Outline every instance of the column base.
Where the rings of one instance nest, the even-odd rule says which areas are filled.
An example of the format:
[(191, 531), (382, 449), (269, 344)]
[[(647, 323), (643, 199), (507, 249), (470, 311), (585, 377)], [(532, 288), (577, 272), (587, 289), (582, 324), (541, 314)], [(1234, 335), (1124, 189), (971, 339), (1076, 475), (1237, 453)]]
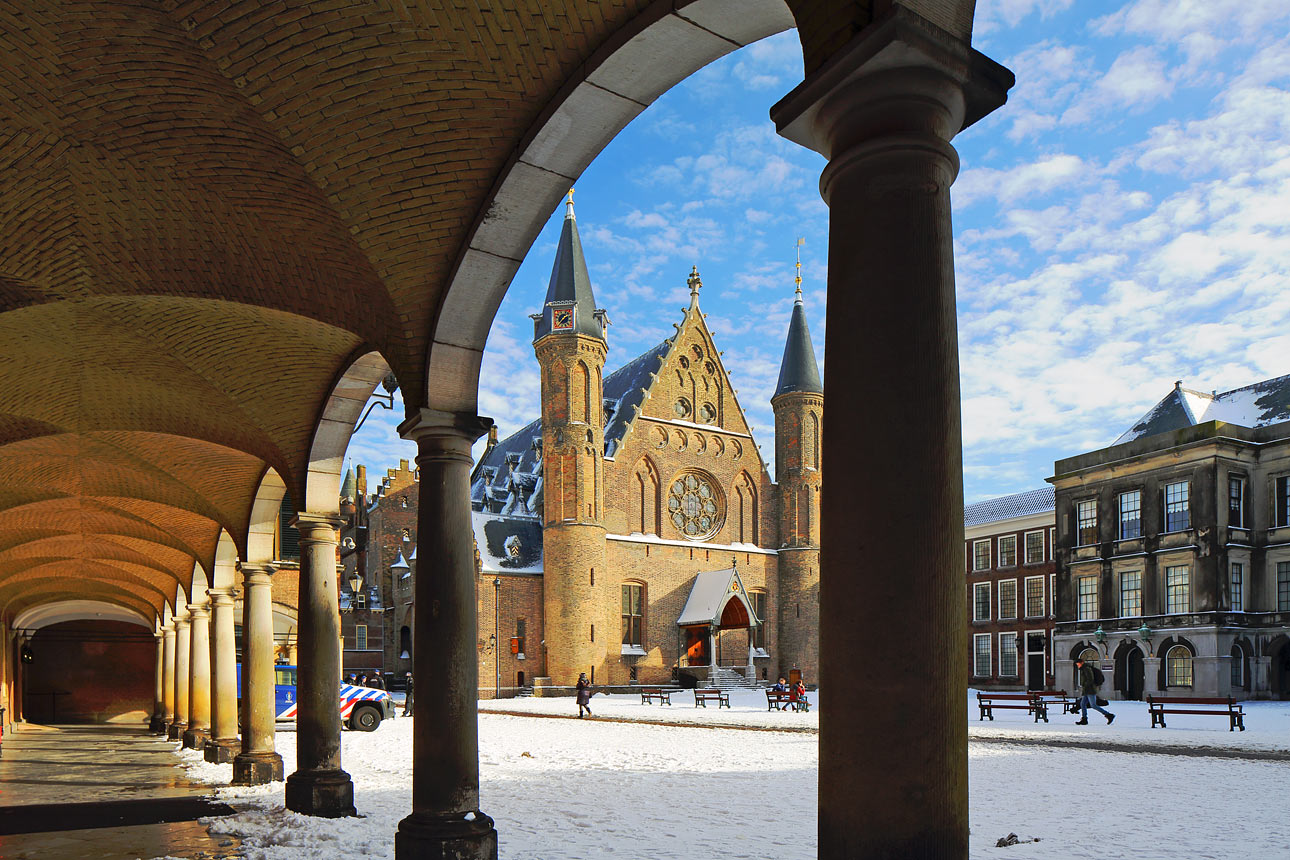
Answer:
[(187, 729), (187, 722), (173, 722), (168, 726), (167, 733), (167, 738), (170, 740), (182, 741), (184, 733)]
[(185, 731), (183, 737), (183, 747), (201, 751), (210, 740), (209, 729), (198, 728)]
[(285, 789), (285, 805), (287, 809), (303, 814), (321, 817), (335, 818), (357, 816), (354, 801), (353, 784), (349, 774), (341, 769), (331, 770), (297, 771), (287, 778)]
[(167, 730), (167, 724), (164, 716), (153, 716), (150, 720), (148, 728), (149, 733), (156, 734), (165, 734)]
[(233, 760), (233, 785), (250, 785), (265, 784), (276, 781), (282, 781), (284, 777), (284, 765), (281, 756), (276, 753), (239, 753)]
[(208, 741), (204, 749), (204, 759), (210, 763), (231, 763), (238, 754), (240, 749), (240, 741), (236, 738), (230, 739), (212, 739)]
[(498, 854), (497, 834), (492, 819), (481, 812), (474, 812), (445, 816), (415, 812), (401, 821), (396, 834), (396, 860), (497, 860)]

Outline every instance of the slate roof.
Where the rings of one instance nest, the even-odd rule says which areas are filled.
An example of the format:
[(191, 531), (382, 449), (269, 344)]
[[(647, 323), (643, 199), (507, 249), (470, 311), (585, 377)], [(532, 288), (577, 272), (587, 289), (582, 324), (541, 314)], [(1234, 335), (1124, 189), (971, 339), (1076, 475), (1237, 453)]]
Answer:
[(1181, 383), (1112, 444), (1117, 445), (1160, 433), (1173, 431), (1211, 421), (1219, 421), (1251, 428), (1255, 428), (1290, 420), (1290, 375), (1285, 375), (1221, 393), (1206, 393), (1183, 388)]
[(573, 331), (604, 340), (604, 334), (600, 322), (573, 211), (571, 199), (564, 220), (546, 296), (541, 313), (535, 316), (534, 342), (552, 331), (552, 305), (576, 307)]
[[(747, 598), (742, 579), (735, 568), (721, 570), (700, 572), (696, 576), (686, 603), (676, 623), (679, 626), (719, 624), (722, 610), (729, 599), (737, 598), (743, 603), (754, 626), (760, 622)], [(738, 582), (737, 589), (732, 591), (731, 582)]]
[(1050, 485), (1041, 488), (966, 505), (964, 509), (964, 527), (971, 527), (987, 523), (1047, 512), (1055, 510), (1054, 488)]
[(646, 391), (652, 383), (651, 374), (657, 374), (671, 345), (670, 340), (664, 340), (613, 372), (604, 379), (602, 385), (605, 408), (609, 413), (604, 428), (606, 456), (612, 457), (619, 443), (625, 434), (628, 423), (643, 400)]
[(796, 298), (790, 322), (777, 385), (773, 396), (794, 392), (805, 392), (822, 393), (823, 389), (808, 327), (800, 290)]
[(530, 573), (541, 573), (543, 569), (543, 554), (542, 529), (540, 522), (534, 519), (504, 517), (476, 511), (472, 515), (472, 526), (476, 545), (479, 551), (483, 570), (487, 572)]

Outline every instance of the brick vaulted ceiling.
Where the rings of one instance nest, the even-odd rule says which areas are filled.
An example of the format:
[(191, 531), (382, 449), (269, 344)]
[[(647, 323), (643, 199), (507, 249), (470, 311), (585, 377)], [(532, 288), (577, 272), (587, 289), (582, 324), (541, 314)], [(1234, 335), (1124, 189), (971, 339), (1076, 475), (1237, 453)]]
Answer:
[[(209, 568), (222, 528), (241, 542), (263, 469), (275, 468), (300, 498), (313, 433), (334, 382), (356, 356), (378, 349), (395, 371), (410, 407), (423, 405), (428, 342), (452, 271), (508, 160), (568, 80), (632, 18), (691, 5), (647, 0), (316, 0), (312, 2), (0, 0), (0, 615), (46, 600), (96, 594), (124, 605), (159, 609), (198, 562)], [(885, 0), (796, 2), (809, 61), (849, 38)], [(968, 7), (972, 3), (926, 0), (929, 7)]]

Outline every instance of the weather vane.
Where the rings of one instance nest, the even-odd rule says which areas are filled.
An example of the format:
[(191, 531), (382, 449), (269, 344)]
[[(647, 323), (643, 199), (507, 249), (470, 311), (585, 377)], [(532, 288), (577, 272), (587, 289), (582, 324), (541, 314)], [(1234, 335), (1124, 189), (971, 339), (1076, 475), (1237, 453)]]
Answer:
[(800, 248), (805, 244), (805, 237), (798, 237), (796, 240), (796, 273), (795, 280), (797, 297), (800, 301), (801, 295), (801, 283), (802, 285), (801, 271)]

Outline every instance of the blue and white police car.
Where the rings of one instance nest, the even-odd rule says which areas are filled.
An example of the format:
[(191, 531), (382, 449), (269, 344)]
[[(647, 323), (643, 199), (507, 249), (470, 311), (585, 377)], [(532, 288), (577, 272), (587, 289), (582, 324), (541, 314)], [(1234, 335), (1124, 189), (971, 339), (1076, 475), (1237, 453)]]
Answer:
[[(373, 731), (385, 720), (395, 718), (395, 703), (387, 691), (347, 684), (340, 684), (338, 702), (343, 723), (352, 729), (360, 731)], [(275, 665), (275, 713), (277, 722), (295, 722), (297, 715), (297, 667), (293, 665)], [(241, 676), (242, 666), (238, 663), (238, 690), (241, 691)]]

